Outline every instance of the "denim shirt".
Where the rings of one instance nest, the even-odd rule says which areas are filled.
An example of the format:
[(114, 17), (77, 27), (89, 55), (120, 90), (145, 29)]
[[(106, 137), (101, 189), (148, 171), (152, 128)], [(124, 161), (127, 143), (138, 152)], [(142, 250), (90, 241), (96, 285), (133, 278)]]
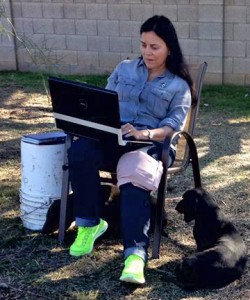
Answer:
[(139, 129), (148, 128), (152, 129), (162, 127), (167, 125), (175, 130), (179, 130), (183, 127), (187, 113), (191, 104), (191, 95), (189, 87), (186, 81), (168, 71), (151, 81), (148, 81), (148, 70), (142, 59), (140, 58), (133, 60), (125, 60), (118, 64), (108, 79), (106, 89), (114, 90), (118, 93), (120, 109), (121, 123), (130, 123)]

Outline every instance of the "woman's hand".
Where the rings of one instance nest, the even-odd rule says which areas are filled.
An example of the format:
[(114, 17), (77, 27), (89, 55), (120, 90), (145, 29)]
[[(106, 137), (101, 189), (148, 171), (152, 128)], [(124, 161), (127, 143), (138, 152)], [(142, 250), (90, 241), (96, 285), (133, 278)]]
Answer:
[(122, 133), (125, 137), (126, 138), (133, 137), (137, 140), (148, 140), (148, 130), (137, 130), (132, 124), (128, 123), (122, 125), (121, 130), (122, 128)]

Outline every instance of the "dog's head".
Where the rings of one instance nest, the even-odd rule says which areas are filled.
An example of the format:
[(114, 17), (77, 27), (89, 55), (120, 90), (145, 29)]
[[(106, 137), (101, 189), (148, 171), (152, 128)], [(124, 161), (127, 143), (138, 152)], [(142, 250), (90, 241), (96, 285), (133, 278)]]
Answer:
[(204, 212), (206, 212), (206, 208), (208, 208), (208, 206), (214, 205), (214, 203), (208, 193), (208, 192), (201, 188), (197, 188), (186, 191), (183, 195), (182, 200), (177, 204), (176, 209), (179, 213), (184, 214), (184, 218), (185, 222), (189, 222), (195, 219), (197, 214), (201, 215)]

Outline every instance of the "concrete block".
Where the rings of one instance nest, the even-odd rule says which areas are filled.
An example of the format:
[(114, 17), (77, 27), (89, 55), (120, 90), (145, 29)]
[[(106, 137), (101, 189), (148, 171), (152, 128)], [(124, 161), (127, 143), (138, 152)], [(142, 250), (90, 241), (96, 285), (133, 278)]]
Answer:
[[(171, 2), (171, 0), (170, 1), (166, 0), (167, 1), (161, 0), (144, 0), (143, 3), (146, 4), (155, 4), (153, 5), (162, 4), (166, 4), (164, 3), (168, 4), (165, 2)], [(139, 3), (142, 1), (134, 1)], [(172, 1), (173, 3), (173, 0)]]
[(24, 43), (28, 45), (29, 48), (40, 48), (45, 49), (46, 47), (46, 43), (45, 34), (33, 34), (31, 35), (27, 35), (23, 36)]
[(88, 62), (94, 64), (98, 65), (98, 60), (99, 60), (98, 56), (98, 52), (86, 51), (78, 51), (77, 54), (77, 64), (82, 65), (88, 64)]
[(140, 27), (142, 23), (143, 22), (131, 21), (120, 21), (120, 36), (137, 37), (139, 38), (140, 32)]
[(247, 57), (250, 58), (250, 42), (248, 42), (247, 45)]
[(244, 85), (245, 83), (245, 75), (241, 74), (243, 75), (237, 74), (228, 74), (224, 73), (224, 77), (223, 80), (224, 84), (239, 85)]
[(75, 21), (70, 19), (54, 19), (54, 32), (57, 34), (75, 34), (76, 30), (75, 25)]
[(234, 58), (233, 71), (234, 74), (250, 74), (250, 58)]
[(51, 34), (55, 32), (54, 31), (53, 20), (51, 19), (45, 19), (35, 18), (37, 19), (33, 20), (33, 24), (34, 32), (37, 33), (47, 33)]
[(85, 5), (82, 3), (78, 4), (74, 3), (74, 4), (67, 3), (67, 5), (64, 5), (63, 8), (64, 16), (65, 18), (74, 19), (85, 19), (86, 15), (85, 10)]
[(223, 24), (221, 23), (200, 23), (198, 27), (199, 29), (199, 39), (220, 40), (223, 39)]
[(177, 21), (177, 9), (178, 11), (177, 5), (173, 5), (169, 4), (170, 5), (154, 5), (153, 8), (154, 11), (153, 14), (160, 15), (164, 15), (170, 19), (171, 21), (172, 22)]
[(33, 19), (29, 18), (15, 18), (13, 23), (16, 31), (19, 35), (25, 33), (34, 33), (33, 26)]
[(10, 49), (13, 48), (14, 50), (14, 41), (12, 36), (8, 36), (7, 34), (1, 33), (0, 34), (0, 50), (2, 46), (3, 47), (10, 47)]
[(15, 61), (15, 54), (14, 47), (5, 46), (1, 45), (0, 50), (0, 60), (3, 61)]
[(108, 5), (108, 19), (113, 20), (130, 20), (130, 5), (128, 4), (122, 4), (122, 7), (121, 4), (112, 4)]
[(5, 71), (16, 70), (16, 63), (13, 59), (13, 61), (4, 61), (0, 60), (0, 71)]
[(234, 40), (243, 41), (250, 41), (250, 24), (235, 24), (234, 27)]
[(77, 51), (67, 50), (56, 50), (55, 54), (56, 52), (57, 59), (60, 65), (61, 64), (68, 65), (73, 64), (77, 64)]
[(222, 41), (218, 40), (212, 41), (214, 40), (199, 40), (198, 44), (199, 46), (199, 55), (204, 56), (218, 57), (222, 57)]
[(165, 4), (168, 5), (178, 4), (178, 1), (176, 0), (165, 0)]
[(121, 61), (128, 59), (132, 60), (135, 59), (136, 59), (140, 56), (136, 53), (128, 52), (121, 52)]
[(67, 35), (66, 38), (66, 45), (68, 50), (86, 51), (87, 49), (87, 38), (86, 36), (76, 35)]
[(95, 20), (77, 20), (75, 21), (76, 25), (76, 34), (85, 35), (97, 35), (97, 21)]
[(199, 27), (198, 23), (190, 23), (189, 28), (189, 35), (191, 39), (198, 39), (199, 35)]
[(131, 20), (134, 21), (144, 21), (153, 15), (153, 5), (146, 5), (148, 4), (142, 5), (141, 4), (139, 5), (136, 4), (131, 7)]
[(70, 74), (74, 74), (89, 75), (97, 75), (102, 74), (103, 71), (97, 66), (92, 64), (88, 64), (90, 65), (70, 65)]
[(110, 51), (113, 52), (132, 52), (132, 45), (131, 38), (123, 37), (112, 37), (110, 40)]
[(250, 86), (250, 75), (248, 74), (246, 74), (245, 77), (245, 84), (246, 86)]
[(234, 5), (235, 4), (234, 1), (236, 0), (224, 0), (224, 4), (227, 6), (230, 5)]
[(71, 70), (70, 64), (57, 64), (53, 66), (54, 73), (63, 75), (67, 75), (70, 74), (70, 70)]
[(224, 39), (227, 40), (233, 40), (234, 38), (234, 24), (230, 23), (230, 24), (228, 23), (226, 24), (224, 24)]
[(97, 29), (98, 35), (103, 36), (119, 36), (119, 21), (117, 20), (98, 20), (97, 23)]
[[(206, 61), (208, 63), (208, 67), (207, 71), (208, 73), (212, 73), (214, 74), (216, 73), (221, 74), (222, 72), (222, 67), (223, 63), (222, 61), (222, 57), (218, 57), (204, 56), (199, 56), (201, 60), (202, 61)], [(205, 77), (207, 76), (207, 72), (206, 75)]]
[(176, 30), (177, 35), (179, 39), (184, 39), (189, 38), (190, 34), (190, 32), (189, 23), (179, 22), (181, 23), (175, 23), (174, 26)]
[(46, 44), (46, 48), (49, 49), (53, 49), (57, 50), (58, 49), (65, 50), (66, 48), (66, 39), (65, 35), (56, 35), (48, 34), (46, 35), (45, 36)]
[(105, 72), (112, 72), (116, 65), (121, 61), (121, 57), (120, 54), (116, 53), (104, 52), (100, 53), (99, 54), (99, 64), (101, 69)]
[(225, 9), (225, 22), (228, 23), (246, 23), (247, 19), (247, 12), (246, 7), (240, 6), (226, 6)]
[(247, 6), (247, 23), (250, 23), (250, 3), (248, 8)]
[(224, 83), (223, 82), (222, 74), (206, 72), (206, 75), (204, 80), (204, 84), (212, 85), (216, 85)]
[(92, 4), (86, 4), (86, 18), (89, 19), (96, 20), (100, 19), (104, 19), (106, 20), (108, 15), (107, 14), (107, 4), (94, 4), (90, 3)]
[(184, 56), (191, 55), (199, 55), (198, 40), (184, 39), (180, 39), (180, 45), (183, 52)]
[(59, 18), (63, 18), (64, 16), (63, 3), (44, 3), (42, 7), (43, 9), (43, 14), (44, 18), (55, 18), (53, 19)]
[(225, 41), (224, 46), (224, 55), (227, 57), (246, 57), (246, 43), (241, 41)]
[(22, 17), (22, 10), (21, 3), (12, 2), (12, 6), (13, 18), (18, 18)]
[(222, 22), (223, 18), (223, 9), (222, 5), (200, 5), (199, 7), (198, 20), (202, 22)]
[(34, 31), (34, 20), (30, 18), (24, 18), (23, 17), (22, 22), (23, 33), (29, 33), (27, 34), (33, 33), (37, 33), (35, 32)]
[(217, 5), (222, 5), (223, 3), (223, 1), (228, 1), (226, 0), (198, 0), (198, 4), (200, 5), (203, 4), (212, 5), (210, 4)]
[(43, 16), (42, 8), (42, 4), (40, 3), (24, 3), (26, 2), (22, 3), (22, 16), (25, 18), (42, 18)]
[(233, 71), (233, 58), (231, 57), (225, 57), (224, 60), (224, 73), (229, 74), (231, 74)]
[(195, 5), (190, 5), (191, 4), (187, 5), (182, 5), (178, 6), (178, 11), (177, 16), (178, 14), (178, 22), (192, 22), (197, 21), (198, 17), (198, 10), (199, 6)]
[(24, 48), (18, 48), (17, 53), (17, 58), (18, 64), (25, 63), (33, 63), (31, 62), (36, 60), (36, 58), (35, 51), (31, 49), (28, 54), (28, 51)]
[(140, 54), (140, 42), (138, 37), (134, 38), (131, 39), (132, 45), (132, 53), (134, 53), (139, 56)]
[(190, 0), (190, 4), (192, 4), (195, 5), (193, 4), (198, 5), (199, 4), (199, 0)]
[(183, 5), (191, 3), (190, 2), (190, 0), (178, 0), (175, 2), (179, 4), (177, 5)]
[(88, 51), (109, 51), (109, 39), (108, 37), (98, 36), (88, 36), (87, 39)]

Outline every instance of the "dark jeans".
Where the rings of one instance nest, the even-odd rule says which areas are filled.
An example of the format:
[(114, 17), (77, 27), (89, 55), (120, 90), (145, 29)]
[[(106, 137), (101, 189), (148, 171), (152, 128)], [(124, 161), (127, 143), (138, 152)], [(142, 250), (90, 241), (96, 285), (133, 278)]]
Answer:
[[(69, 177), (74, 196), (74, 206), (76, 221), (76, 225), (81, 226), (94, 226), (100, 223), (101, 207), (103, 206), (100, 185), (99, 170), (114, 171), (118, 161), (122, 154), (139, 148), (118, 146), (116, 140), (109, 140), (97, 141), (85, 138), (80, 138), (73, 142), (68, 154), (69, 160)], [(150, 192), (128, 183), (120, 186), (121, 218), (121, 233), (123, 238), (124, 252), (125, 259), (129, 254), (137, 254), (147, 261), (147, 251), (149, 243), (148, 233), (150, 221)], [(159, 156), (161, 151), (161, 146), (157, 145), (155, 150), (151, 149), (149, 154), (154, 157)]]
[[(121, 155), (129, 151), (135, 150), (135, 148), (122, 147), (117, 145), (117, 141), (107, 140), (100, 142), (84, 138), (80, 138), (73, 142), (68, 154), (69, 160), (69, 176), (74, 196), (74, 207), (77, 226), (94, 226), (99, 224), (101, 212), (102, 202), (101, 190), (100, 185), (99, 170), (115, 170), (118, 161)], [(120, 186), (121, 218), (121, 226), (124, 248), (124, 254), (125, 258), (131, 254), (137, 254), (147, 261), (147, 251), (149, 243), (148, 233), (150, 217), (150, 192), (128, 183)]]

